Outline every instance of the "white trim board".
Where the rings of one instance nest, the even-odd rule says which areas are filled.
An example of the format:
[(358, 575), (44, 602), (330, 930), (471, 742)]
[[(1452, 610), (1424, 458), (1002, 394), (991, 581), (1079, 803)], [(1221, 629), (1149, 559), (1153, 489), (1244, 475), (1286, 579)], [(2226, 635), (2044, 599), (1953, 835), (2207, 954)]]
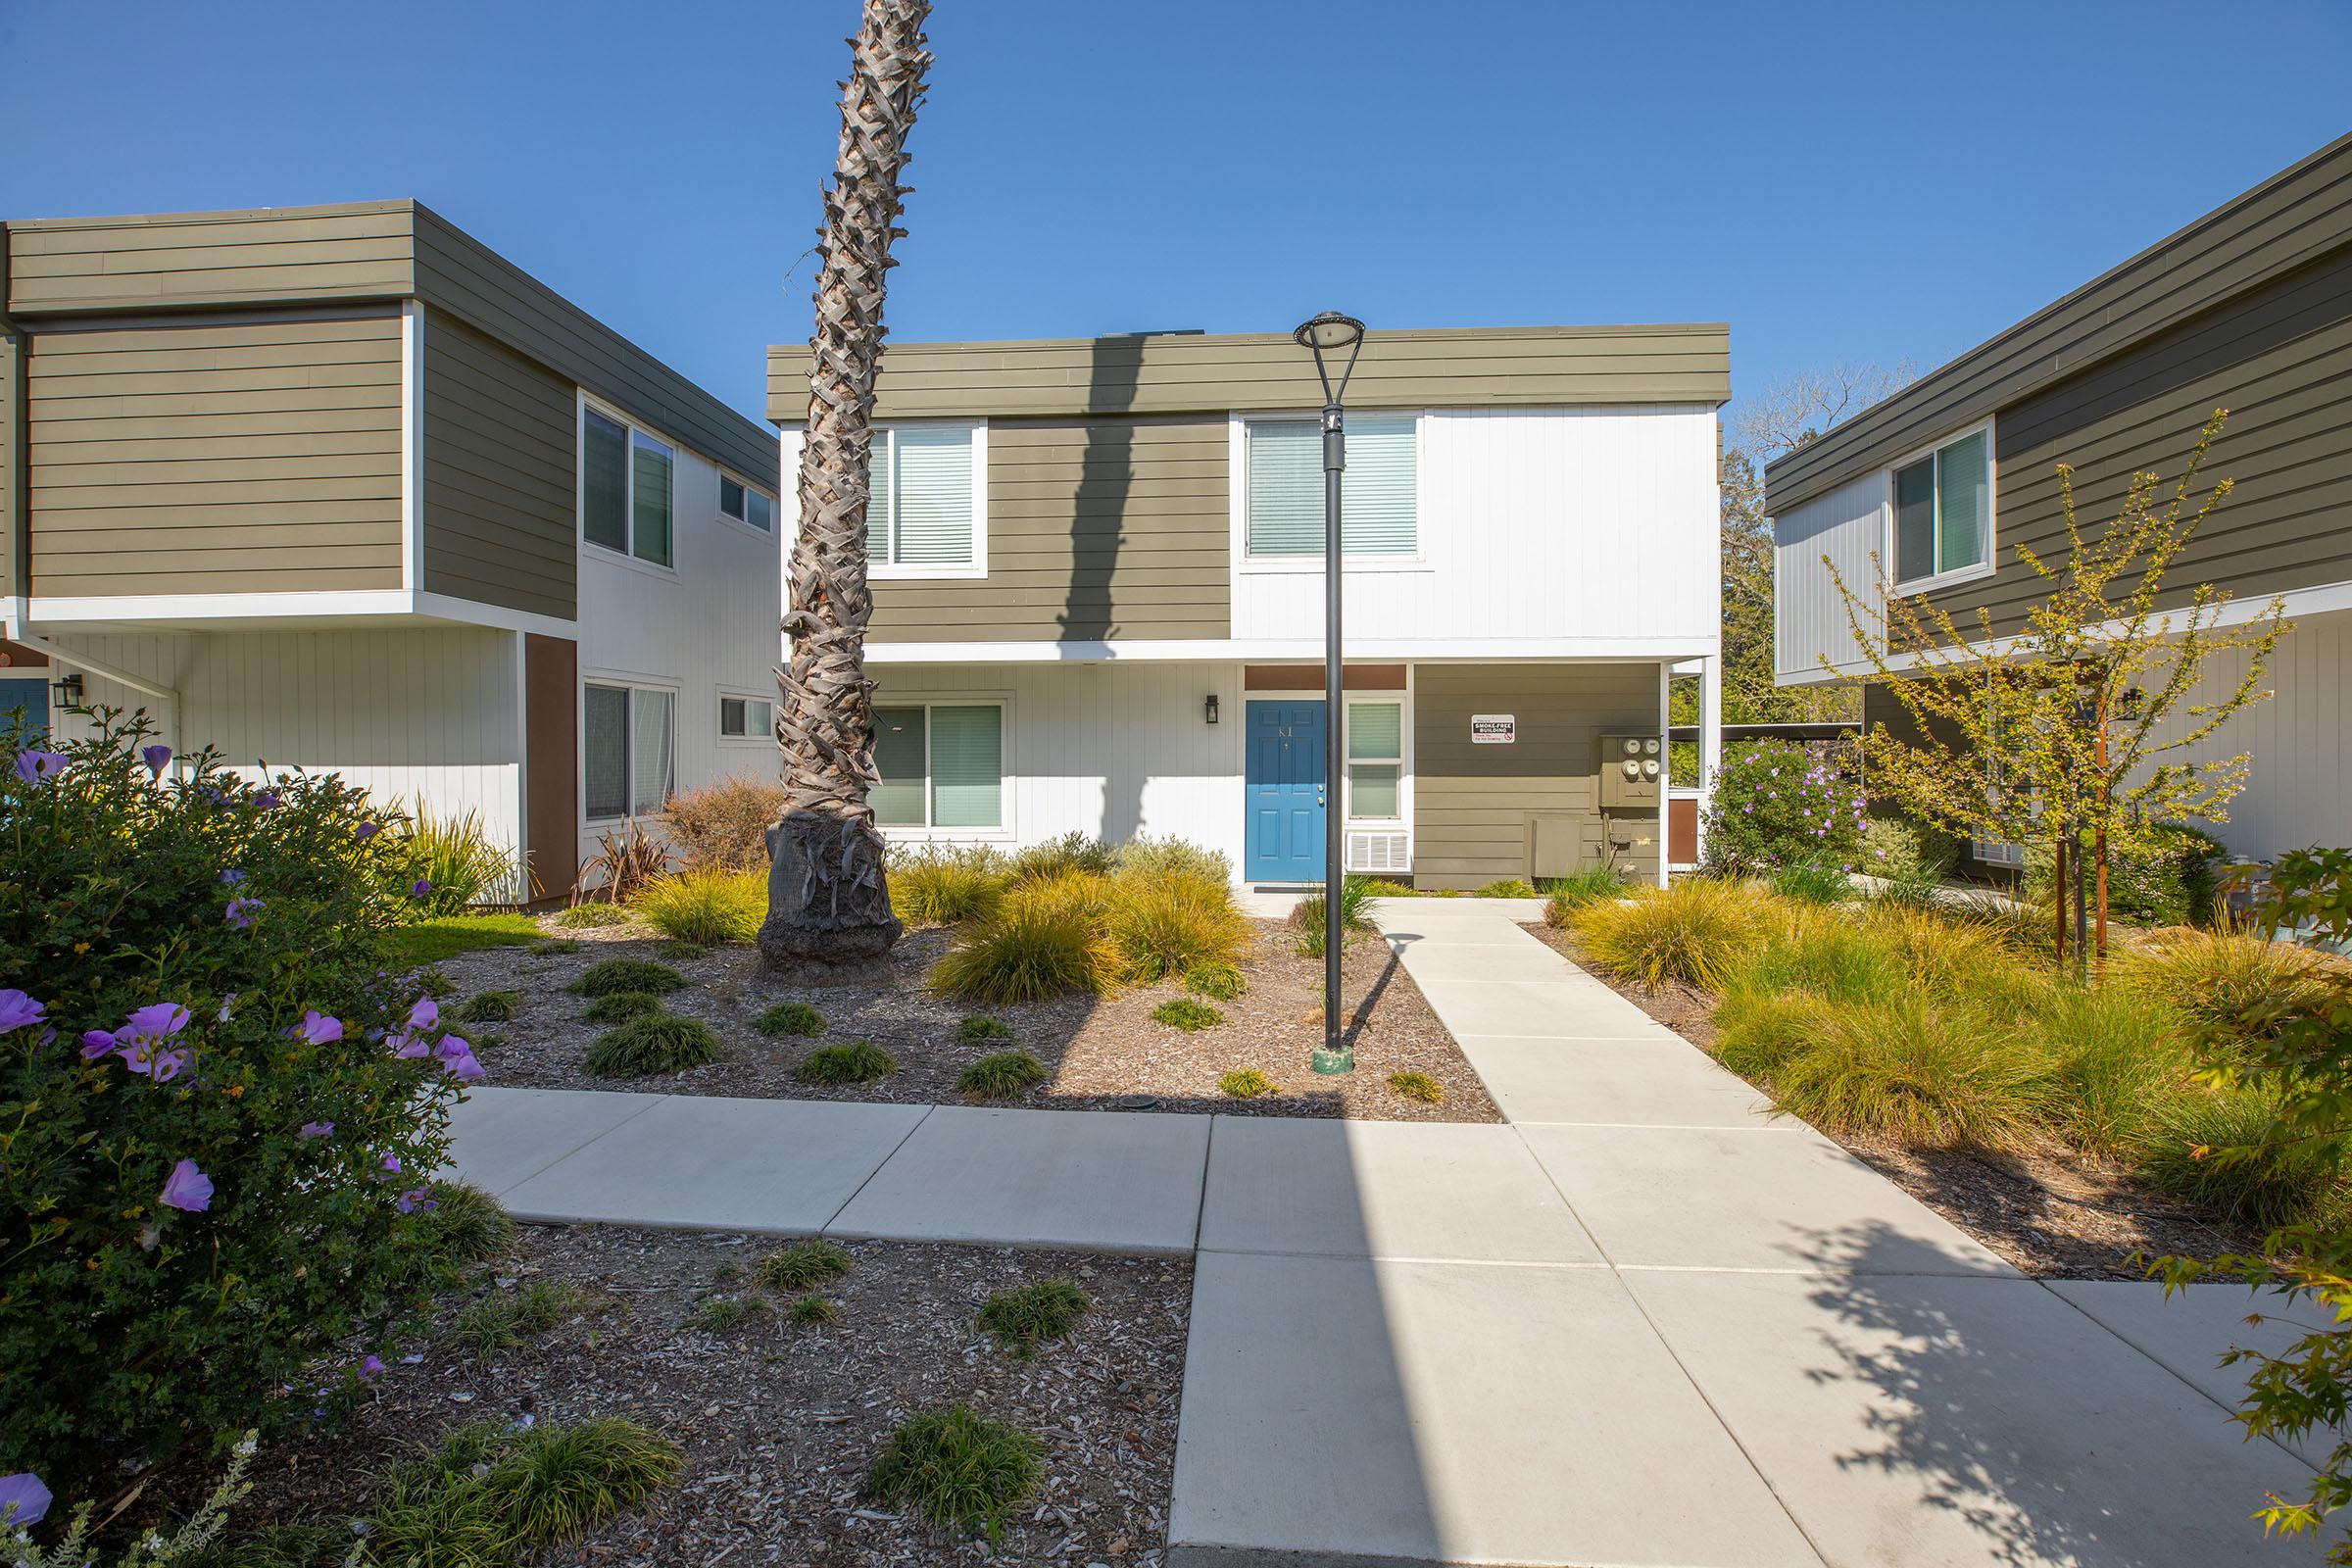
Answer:
[(575, 639), (576, 622), (436, 593), (398, 589), (297, 592), (170, 594), (82, 597), (37, 596), (23, 602), (21, 626), (42, 625), (51, 630), (82, 630), (89, 625), (116, 622), (301, 619), (330, 620), (407, 618), (441, 620)]
[[(873, 662), (910, 664), (1239, 661), (1321, 662), (1325, 652), (1322, 639), (1203, 639), (979, 642), (869, 642), (865, 657)], [(1643, 662), (1719, 657), (1720, 643), (1711, 639), (1566, 638), (1431, 641), (1423, 639), (1348, 640), (1345, 655), (1349, 662)]]

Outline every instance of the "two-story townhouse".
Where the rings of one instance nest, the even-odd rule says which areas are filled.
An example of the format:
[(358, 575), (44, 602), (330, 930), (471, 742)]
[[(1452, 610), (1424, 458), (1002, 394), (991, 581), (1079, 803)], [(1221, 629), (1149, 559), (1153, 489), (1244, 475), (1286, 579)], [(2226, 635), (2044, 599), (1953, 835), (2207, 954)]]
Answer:
[[(1728, 394), (1728, 329), (1718, 324), (1372, 332), (1348, 388), (1343, 692), (1335, 714), (1323, 679), (1323, 486), (1314, 412), (1322, 402), (1311, 360), (1286, 335), (1144, 334), (1088, 340), (891, 344), (881, 368), (868, 530), (874, 607), (866, 653), (877, 687), (877, 814), (893, 841), (983, 842), (1013, 848), (1065, 834), (1179, 836), (1225, 852), (1245, 882), (1279, 886), (1322, 877), (1325, 811), (1343, 810), (1348, 867), (1442, 889), (1566, 872), (1606, 858), (1647, 879), (1666, 872), (1665, 699), (1669, 671), (1702, 673), (1712, 692), (1719, 659), (1717, 410)], [(770, 350), (770, 417), (785, 428), (789, 475), (808, 400), (805, 349)], [(1325, 779), (1325, 724), (1345, 725), (1346, 776)]]
[[(1766, 500), (1776, 527), (1776, 678), (1792, 685), (1868, 672), (1825, 559), (1855, 588), (1876, 591), (1875, 555), (1897, 593), (1922, 596), (1972, 628), (1984, 606), (1997, 637), (2018, 633), (2042, 587), (2018, 548), (2063, 561), (2066, 548), (2057, 467), (2072, 465), (2080, 518), (2093, 530), (2110, 517), (2136, 471), (2178, 480), (2200, 426), (2217, 407), (2230, 415), (2203, 468), (2204, 483), (2228, 476), (2235, 488), (2168, 573), (2164, 607), (2177, 610), (2205, 582), (2231, 592), (2229, 619), (2256, 615), (2280, 599), (2294, 623), (2265, 682), (2276, 698), (2243, 710), (2202, 745), (2210, 756), (2252, 755), (2251, 779), (2216, 832), (2237, 856), (2262, 858), (2301, 845), (2352, 843), (2352, 135), (2332, 143), (1768, 467)], [(2211, 664), (2191, 704), (2224, 698), (2244, 676), (2243, 659)], [(1902, 728), (1900, 703), (1877, 684), (1865, 689), (1865, 719)], [(2013, 864), (2015, 847), (1979, 845), (1979, 855)]]
[(337, 770), (384, 802), (476, 816), (517, 858), (516, 896), (561, 896), (601, 833), (659, 810), (669, 793), (732, 773), (773, 774), (771, 710), (779, 584), (775, 437), (424, 208), (409, 200), (309, 208), (20, 221), (0, 225), (0, 700), (73, 731), (59, 698), (147, 710), (179, 753), (217, 745), (235, 765)]

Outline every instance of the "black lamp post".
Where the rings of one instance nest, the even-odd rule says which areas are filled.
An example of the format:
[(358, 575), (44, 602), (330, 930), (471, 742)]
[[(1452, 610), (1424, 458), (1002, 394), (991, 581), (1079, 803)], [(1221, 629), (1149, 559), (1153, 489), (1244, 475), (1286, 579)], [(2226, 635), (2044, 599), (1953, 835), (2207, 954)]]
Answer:
[[(1295, 341), (1311, 350), (1325, 398), (1321, 418), (1325, 493), (1326, 654), (1326, 799), (1324, 906), (1325, 935), (1324, 1040), (1311, 1060), (1316, 1074), (1343, 1074), (1354, 1070), (1352, 1048), (1343, 1040), (1341, 974), (1343, 938), (1342, 915), (1345, 737), (1345, 709), (1342, 647), (1342, 482), (1345, 466), (1344, 394), (1364, 336), (1363, 322), (1327, 311), (1295, 328)], [(1327, 353), (1335, 364), (1345, 351), (1335, 385)]]

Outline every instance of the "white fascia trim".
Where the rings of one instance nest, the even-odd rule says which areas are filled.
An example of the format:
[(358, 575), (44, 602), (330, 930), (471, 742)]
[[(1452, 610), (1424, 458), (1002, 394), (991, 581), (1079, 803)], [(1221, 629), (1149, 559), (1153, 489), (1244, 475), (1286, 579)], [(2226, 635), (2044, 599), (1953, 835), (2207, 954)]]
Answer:
[[(1323, 641), (1316, 639), (1211, 639), (891, 643), (868, 643), (864, 657), (876, 663), (1030, 663), (1109, 662), (1291, 661), (1320, 662), (1324, 653)], [(1345, 657), (1353, 662), (1552, 661), (1611, 662), (1693, 659), (1717, 655), (1720, 645), (1718, 637), (1696, 635), (1679, 638), (1430, 639), (1349, 640)]]
[[(2201, 626), (2220, 627), (2243, 624), (2269, 612), (2276, 601), (2287, 619), (2352, 610), (2352, 580), (2287, 591), (2277, 595), (2233, 598)], [(1837, 679), (1868, 678), (1877, 672), (1868, 662), (1839, 663), (1834, 672), (1815, 668), (1810, 671), (1776, 673), (1776, 685), (1788, 687), (1824, 684)], [(2176, 628), (2184, 625), (2188, 606), (2154, 612), (2154, 619), (2160, 623), (2169, 619)], [(1915, 667), (1920, 661), (1914, 652), (1890, 656), (1886, 662), (1889, 670), (1900, 671)], [(2012, 635), (1984, 646), (1996, 653), (2006, 653), (2022, 639)], [(2094, 637), (2119, 635), (2123, 629), (2121, 621), (2112, 621), (2090, 633)]]
[(43, 596), (24, 601), (16, 626), (36, 622), (54, 629), (73, 623), (218, 619), (326, 618), (430, 618), (572, 639), (578, 635), (575, 622), (441, 594), (401, 590), (342, 591), (74, 597)]
[(419, 591), (423, 576), (423, 532), (421, 508), (423, 487), (423, 308), (419, 300), (410, 299), (402, 302), (403, 333), (401, 367), (401, 446), (402, 462), (400, 501), (403, 589)]
[(576, 640), (579, 628), (576, 621), (432, 592), (420, 592), (415, 595), (416, 614), (506, 630)]

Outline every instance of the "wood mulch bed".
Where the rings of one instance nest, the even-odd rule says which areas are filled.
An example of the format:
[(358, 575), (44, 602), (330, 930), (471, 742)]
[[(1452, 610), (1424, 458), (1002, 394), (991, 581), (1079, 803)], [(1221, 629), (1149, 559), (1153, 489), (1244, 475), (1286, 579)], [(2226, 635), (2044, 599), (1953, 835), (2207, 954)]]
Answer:
[[(2213, 1218), (2168, 1195), (2151, 1191), (2122, 1168), (2052, 1142), (2023, 1153), (1910, 1148), (1876, 1137), (1823, 1130), (1825, 1134), (2029, 1276), (2052, 1278), (2146, 1278), (2136, 1254), (2205, 1256), (2257, 1250), (2260, 1234)], [(1573, 934), (1537, 922), (1522, 926), (1658, 1020), (1704, 1050), (1715, 1044), (1714, 998), (1699, 988), (1677, 980), (1655, 993), (1611, 976), (1588, 958)]]
[[(466, 1293), (440, 1301), (420, 1360), (393, 1363), (340, 1429), (265, 1447), (254, 1471), (255, 1494), (233, 1512), (236, 1530), (300, 1520), (336, 1523), (366, 1511), (377, 1476), (405, 1453), (470, 1420), (562, 1422), (624, 1415), (658, 1430), (685, 1451), (684, 1471), (641, 1511), (612, 1520), (550, 1560), (637, 1568), (732, 1564), (850, 1565), (1058, 1562), (1154, 1568), (1163, 1558), (1192, 1276), (1191, 1262), (921, 1244), (849, 1243), (855, 1269), (820, 1289), (842, 1308), (832, 1326), (793, 1326), (771, 1293), (767, 1309), (723, 1334), (689, 1321), (704, 1297), (761, 1294), (748, 1276), (772, 1240), (605, 1227), (524, 1227), (494, 1290), (544, 1279), (579, 1290), (579, 1310), (537, 1340), (479, 1360), (455, 1332)], [(1044, 1439), (1046, 1480), (1014, 1516), (999, 1548), (861, 1495), (861, 1483), (893, 1427), (911, 1413), (959, 1402)], [(1097, 1303), (1070, 1336), (1022, 1362), (1004, 1352), (973, 1318), (988, 1293), (1057, 1275), (1075, 1280)]]
[[(1150, 1018), (1154, 1006), (1184, 993), (1176, 983), (1131, 987), (1110, 998), (1071, 997), (991, 1010), (933, 996), (923, 978), (954, 942), (945, 927), (912, 931), (875, 967), (814, 985), (772, 977), (748, 946), (711, 949), (699, 958), (666, 961), (691, 983), (662, 1000), (667, 1011), (704, 1019), (726, 1043), (726, 1059), (677, 1074), (636, 1079), (595, 1078), (582, 1065), (588, 1048), (605, 1026), (582, 1019), (588, 1003), (564, 989), (591, 963), (610, 956), (655, 957), (662, 942), (637, 924), (549, 933), (580, 941), (577, 954), (533, 955), (523, 948), (481, 949), (437, 965), (460, 991), (443, 1004), (453, 1018), (474, 992), (509, 989), (522, 994), (519, 1015), (513, 1021), (456, 1026), (477, 1045), (489, 1086), (626, 1090), (740, 1097), (954, 1103), (962, 1069), (1007, 1043), (961, 1044), (956, 1032), (963, 1017), (985, 1011), (1004, 1020), (1050, 1073), (1047, 1081), (1005, 1104), (1048, 1109), (1116, 1109), (1426, 1121), (1499, 1121), (1501, 1116), (1453, 1040), (1385, 944), (1370, 935), (1348, 946), (1342, 969), (1357, 1065), (1352, 1075), (1316, 1079), (1307, 1065), (1321, 1039), (1321, 962), (1298, 954), (1291, 926), (1255, 919), (1253, 945), (1242, 966), (1249, 988), (1233, 1001), (1215, 1002), (1225, 1021), (1190, 1034)], [(813, 1047), (869, 1039), (897, 1059), (898, 1071), (877, 1083), (832, 1086), (802, 1084), (793, 1071)], [(769, 1039), (755, 1028), (761, 1013), (781, 1002), (806, 1002), (823, 1013), (826, 1027), (813, 1038)], [(1268, 1075), (1280, 1092), (1245, 1102), (1222, 1095), (1217, 1080), (1229, 1070), (1252, 1067)], [(1387, 1081), (1396, 1072), (1420, 1072), (1439, 1083), (1444, 1098), (1434, 1105), (1400, 1097)]]

